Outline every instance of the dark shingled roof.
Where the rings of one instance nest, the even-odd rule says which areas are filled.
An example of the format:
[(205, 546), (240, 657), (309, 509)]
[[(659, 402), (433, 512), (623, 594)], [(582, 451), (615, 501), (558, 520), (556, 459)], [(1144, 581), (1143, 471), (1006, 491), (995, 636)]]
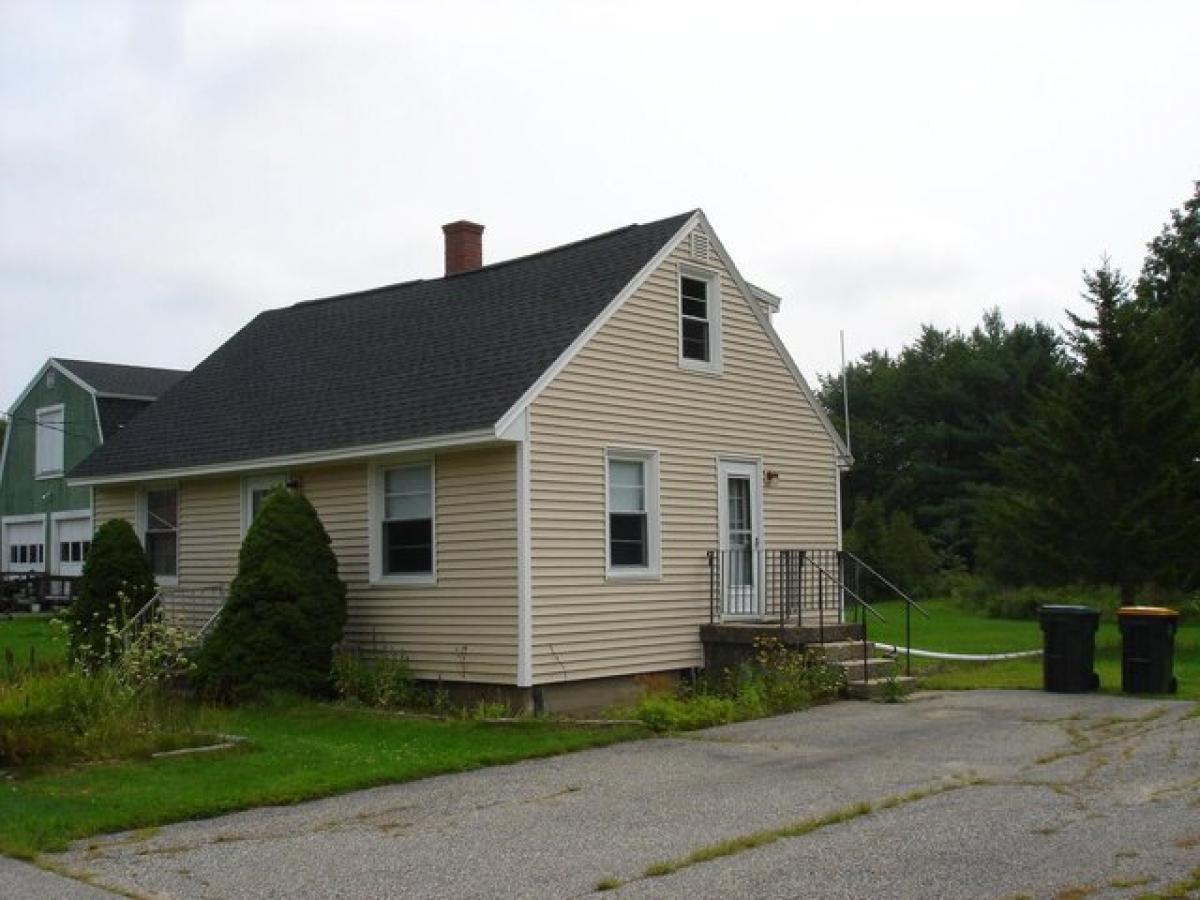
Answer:
[(138, 414), (148, 407), (152, 401), (137, 400), (114, 397), (99, 396), (96, 401), (101, 425), (102, 433), (104, 440), (110, 440)]
[(99, 394), (109, 394), (153, 399), (159, 397), (188, 373), (180, 370), (136, 366), (89, 361), (53, 358), (56, 362), (88, 384)]
[(688, 220), (691, 212), (648, 224), (631, 226), (551, 250), (435, 280), (417, 281), (304, 303), (261, 313), (162, 398), (73, 469), (72, 478), (187, 468), (393, 442), (491, 427)]

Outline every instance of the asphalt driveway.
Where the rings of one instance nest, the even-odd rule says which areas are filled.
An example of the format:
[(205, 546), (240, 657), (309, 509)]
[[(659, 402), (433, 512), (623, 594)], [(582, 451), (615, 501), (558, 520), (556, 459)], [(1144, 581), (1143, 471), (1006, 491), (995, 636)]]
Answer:
[[(1090, 897), (1125, 896), (1166, 889), (1200, 866), (1200, 720), (1192, 703), (1017, 692), (924, 693), (899, 706), (848, 702), (778, 718), (378, 789), (288, 807), (257, 810), (164, 828), (152, 836), (118, 835), (85, 842), (46, 861), (89, 882), (138, 896), (207, 897), (579, 897), (608, 886), (616, 897), (1051, 897), (1069, 890), (1091, 890)], [(757, 834), (757, 846), (650, 877), (647, 868), (713, 853), (714, 844)], [(0, 896), (23, 897), (20, 886), (0, 864)]]

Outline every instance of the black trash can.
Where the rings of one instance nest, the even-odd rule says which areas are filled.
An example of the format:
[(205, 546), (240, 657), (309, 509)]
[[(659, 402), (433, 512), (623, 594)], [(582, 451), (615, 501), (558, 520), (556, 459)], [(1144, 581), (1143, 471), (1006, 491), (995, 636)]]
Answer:
[(1044, 690), (1054, 692), (1080, 693), (1094, 690), (1099, 687), (1099, 677), (1094, 671), (1095, 636), (1099, 622), (1099, 612), (1086, 606), (1046, 605), (1039, 608), (1039, 618), (1043, 636), (1043, 678)]
[(1127, 693), (1148, 693), (1159, 694), (1176, 693), (1177, 681), (1173, 674), (1174, 647), (1179, 615), (1177, 611), (1160, 607), (1123, 607), (1118, 610), (1118, 622), (1122, 637), (1122, 690)]

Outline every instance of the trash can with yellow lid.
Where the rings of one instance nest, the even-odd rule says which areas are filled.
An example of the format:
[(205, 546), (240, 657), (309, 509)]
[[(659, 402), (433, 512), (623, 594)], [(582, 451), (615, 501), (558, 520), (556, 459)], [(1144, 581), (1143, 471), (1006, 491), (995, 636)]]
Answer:
[(1167, 694), (1177, 692), (1177, 681), (1173, 673), (1174, 646), (1179, 617), (1179, 612), (1165, 607), (1130, 606), (1119, 608), (1117, 614), (1122, 640), (1122, 690), (1127, 693)]

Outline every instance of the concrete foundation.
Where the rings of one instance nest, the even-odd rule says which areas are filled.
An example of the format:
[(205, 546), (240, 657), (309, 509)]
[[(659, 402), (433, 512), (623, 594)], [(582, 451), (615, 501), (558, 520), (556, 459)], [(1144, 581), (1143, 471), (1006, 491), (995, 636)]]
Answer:
[(753, 660), (756, 654), (755, 640), (767, 638), (779, 640), (787, 646), (799, 649), (811, 645), (829, 642), (862, 640), (863, 630), (861, 624), (828, 624), (823, 627), (811, 626), (786, 626), (782, 628), (776, 624), (743, 623), (731, 624), (707, 624), (700, 627), (700, 635), (704, 648), (705, 669), (710, 672), (721, 672)]

